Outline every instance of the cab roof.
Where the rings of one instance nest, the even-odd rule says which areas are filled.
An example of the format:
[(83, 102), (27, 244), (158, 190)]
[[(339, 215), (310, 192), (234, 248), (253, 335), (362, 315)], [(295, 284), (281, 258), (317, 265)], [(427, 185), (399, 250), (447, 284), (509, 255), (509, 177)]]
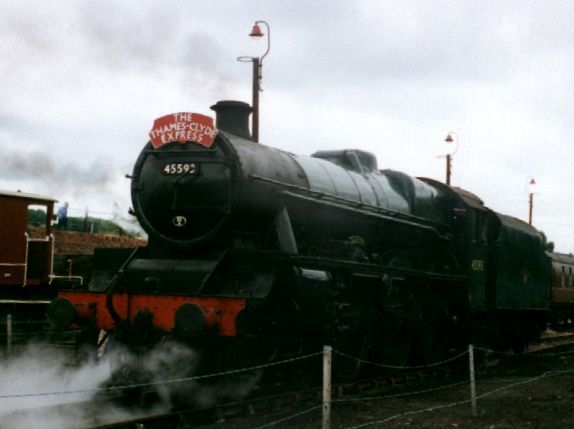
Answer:
[(18, 191), (15, 192), (11, 191), (0, 190), (0, 198), (16, 198), (24, 200), (28, 200), (32, 202), (41, 203), (54, 203), (58, 201), (58, 200), (51, 197), (35, 194), (29, 193), (25, 193)]

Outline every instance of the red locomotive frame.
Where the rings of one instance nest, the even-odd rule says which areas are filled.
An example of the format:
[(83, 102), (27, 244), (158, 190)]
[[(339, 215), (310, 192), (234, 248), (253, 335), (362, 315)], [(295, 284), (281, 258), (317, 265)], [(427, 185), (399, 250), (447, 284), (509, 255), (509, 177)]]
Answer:
[[(117, 293), (112, 296), (114, 310), (122, 320), (133, 323), (138, 313), (147, 312), (153, 315), (153, 325), (165, 331), (173, 330), (175, 323), (175, 317), (177, 310), (186, 304), (194, 304), (202, 310), (204, 318), (204, 326), (211, 329), (221, 336), (236, 336), (236, 317), (245, 307), (245, 300), (240, 298), (210, 297), (195, 297), (171, 295), (154, 295)], [(59, 293), (59, 297), (67, 300), (74, 305), (77, 319), (94, 321), (100, 329), (113, 329), (116, 323), (106, 305), (107, 293), (63, 291)]]

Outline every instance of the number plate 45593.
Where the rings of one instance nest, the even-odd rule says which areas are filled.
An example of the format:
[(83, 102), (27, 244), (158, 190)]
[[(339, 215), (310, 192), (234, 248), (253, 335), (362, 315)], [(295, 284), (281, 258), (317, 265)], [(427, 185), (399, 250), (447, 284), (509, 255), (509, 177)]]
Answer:
[(174, 163), (170, 163), (165, 165), (162, 171), (162, 175), (187, 175), (187, 174), (191, 175), (196, 173), (198, 169), (196, 163), (187, 163), (178, 162)]

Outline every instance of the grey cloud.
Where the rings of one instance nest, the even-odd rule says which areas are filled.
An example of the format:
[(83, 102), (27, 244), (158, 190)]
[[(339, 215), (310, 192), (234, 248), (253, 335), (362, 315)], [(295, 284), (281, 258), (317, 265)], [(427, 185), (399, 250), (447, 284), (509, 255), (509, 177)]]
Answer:
[[(81, 193), (108, 201), (110, 186), (103, 190), (90, 185), (92, 172), (99, 183), (106, 182), (105, 170), (95, 157), (106, 159), (110, 171), (118, 171), (111, 163), (130, 164), (139, 150), (153, 118), (177, 109), (200, 109), (209, 114), (209, 104), (229, 96), (250, 101), (251, 67), (234, 61), (238, 55), (257, 55), (263, 45), (254, 45), (246, 34), (255, 19), (265, 19), (272, 27), (272, 49), (264, 64), (261, 121), (262, 141), (291, 151), (309, 153), (314, 149), (348, 145), (370, 147), (380, 152), (380, 164), (412, 173), (442, 178), (442, 163), (424, 150), (432, 140), (441, 143), (447, 130), (457, 131), (463, 140), (455, 161), (456, 179), (487, 200), (513, 192), (506, 177), (532, 174), (541, 182), (569, 183), (571, 177), (566, 160), (574, 105), (573, 87), (574, 65), (574, 2), (563, 0), (544, 2), (526, 0), (505, 2), (437, 0), (430, 2), (399, 0), (345, 2), (341, 0), (271, 2), (262, 0), (237, 0), (221, 2), (178, 2), (150, 0), (63, 1), (9, 0), (0, 4), (1, 98), (6, 101), (0, 109), (0, 150), (11, 148), (11, 168), (0, 177), (38, 178), (41, 172), (70, 190), (75, 176)], [(510, 213), (514, 204), (509, 202), (498, 209)], [(493, 181), (474, 180), (480, 173)], [(48, 160), (35, 156), (42, 151)], [(496, 166), (488, 160), (496, 156)]]
[(15, 181), (32, 179), (39, 183), (47, 183), (61, 194), (67, 191), (74, 193), (83, 192), (86, 188), (95, 189), (101, 188), (112, 179), (112, 175), (105, 163), (93, 162), (89, 164), (83, 164), (66, 161), (59, 161), (56, 156), (52, 157), (45, 151), (41, 152), (19, 151), (10, 150), (0, 145), (0, 152), (2, 156), (2, 169), (0, 169), (0, 179)]
[(217, 40), (186, 25), (185, 14), (174, 14), (158, 5), (145, 8), (126, 8), (119, 4), (107, 4), (102, 12), (99, 2), (78, 10), (78, 19), (85, 33), (86, 43), (95, 57), (113, 68), (128, 70), (138, 69), (149, 70), (162, 70), (179, 67), (204, 73), (213, 73), (218, 71), (218, 60), (221, 56)]
[[(399, 7), (393, 2), (372, 2), (360, 12), (346, 10), (332, 20), (315, 20), (311, 14), (307, 19), (302, 19), (292, 31), (300, 34), (302, 39), (288, 46), (289, 63), (300, 63), (300, 74), (294, 84), (304, 86), (316, 84), (318, 80), (327, 78), (350, 85), (368, 85), (408, 80), (428, 81), (471, 82), (497, 81), (503, 84), (514, 79), (530, 61), (536, 61), (541, 53), (574, 48), (574, 28), (569, 23), (574, 9), (573, 5), (565, 4), (563, 13), (558, 13), (542, 3), (525, 2), (525, 7), (518, 8), (516, 3), (506, 6), (485, 2), (456, 3), (444, 2), (401, 2)], [(285, 78), (294, 69), (278, 70), (281, 75), (279, 82), (292, 82)]]
[(5, 130), (21, 129), (28, 126), (28, 122), (23, 119), (23, 118), (6, 112), (0, 111), (0, 131)]

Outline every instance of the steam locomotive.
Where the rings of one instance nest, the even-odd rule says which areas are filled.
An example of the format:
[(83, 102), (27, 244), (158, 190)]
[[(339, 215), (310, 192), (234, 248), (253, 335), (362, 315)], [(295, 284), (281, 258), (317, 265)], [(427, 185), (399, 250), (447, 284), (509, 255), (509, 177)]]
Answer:
[[(136, 349), (153, 345), (169, 335), (202, 351), (204, 371), (236, 368), (318, 350), (326, 343), (350, 355), (391, 365), (435, 362), (471, 342), (494, 348), (521, 350), (543, 332), (549, 317), (552, 265), (543, 234), (520, 220), (494, 212), (472, 193), (426, 178), (415, 178), (394, 170), (379, 170), (375, 155), (358, 149), (322, 151), (309, 156), (296, 155), (252, 141), (248, 125), (251, 106), (237, 101), (221, 101), (211, 107), (216, 113), (216, 127), (211, 118), (197, 114), (172, 114), (156, 120), (150, 138), (134, 165), (131, 187), (133, 212), (150, 237), (147, 247), (132, 250), (108, 249), (96, 253), (89, 290), (61, 291), (48, 310), (49, 319), (58, 326), (74, 325), (111, 332), (115, 339)], [(334, 367), (341, 378), (357, 377), (361, 363), (341, 360)]]

